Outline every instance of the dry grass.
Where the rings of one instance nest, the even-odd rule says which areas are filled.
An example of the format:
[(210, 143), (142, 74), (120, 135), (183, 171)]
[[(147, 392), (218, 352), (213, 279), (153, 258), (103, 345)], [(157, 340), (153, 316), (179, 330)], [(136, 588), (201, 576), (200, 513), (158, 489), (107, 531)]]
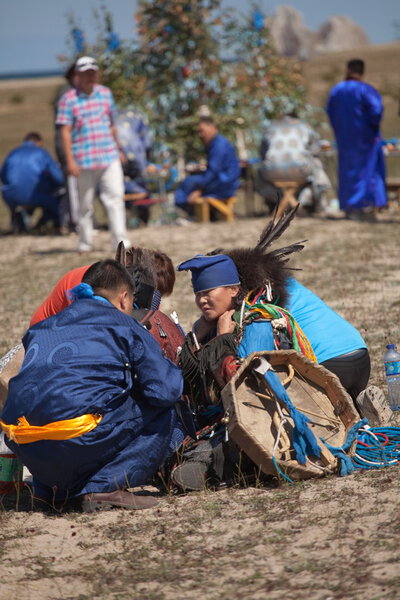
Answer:
[[(398, 469), (393, 469), (269, 488), (236, 489), (164, 498), (158, 508), (138, 513), (115, 511), (97, 515), (65, 514), (60, 516), (15, 510), (15, 499), (10, 498), (0, 512), (2, 548), (0, 573), (3, 582), (0, 600), (12, 595), (24, 600), (39, 597), (47, 599), (125, 599), (185, 600), (195, 594), (214, 600), (240, 598), (255, 600), (297, 598), (299, 592), (312, 600), (343, 599), (393, 599), (399, 597), (398, 515), (400, 510)], [(361, 330), (370, 347), (373, 365), (372, 382), (383, 385), (382, 353), (387, 341), (400, 341), (400, 270), (398, 264), (398, 232), (400, 214), (385, 212), (376, 225), (298, 217), (285, 237), (285, 242), (308, 238), (306, 248), (293, 262), (303, 270), (297, 275)], [(75, 251), (76, 238), (47, 237), (0, 237), (2, 291), (0, 355), (17, 342), (27, 326), (30, 315), (58, 277), (67, 270), (83, 263)], [(266, 219), (238, 219), (232, 224), (151, 227), (129, 233), (133, 242), (144, 245), (155, 244), (171, 254), (175, 262), (216, 246), (253, 245)], [(179, 274), (173, 297), (165, 301), (164, 310), (176, 308), (186, 329), (196, 316), (187, 274)], [(86, 259), (88, 263), (110, 254), (108, 232), (98, 232), (95, 251)]]

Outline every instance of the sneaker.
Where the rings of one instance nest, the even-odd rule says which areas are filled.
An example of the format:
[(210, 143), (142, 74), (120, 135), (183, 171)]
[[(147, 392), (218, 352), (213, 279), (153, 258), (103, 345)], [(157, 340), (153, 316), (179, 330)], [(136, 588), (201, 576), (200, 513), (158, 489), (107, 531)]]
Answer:
[(392, 411), (388, 405), (384, 394), (382, 390), (376, 386), (373, 385), (369, 386), (358, 395), (356, 399), (356, 405), (361, 416), (368, 419), (369, 425), (373, 427), (387, 425), (391, 420), (393, 415)]

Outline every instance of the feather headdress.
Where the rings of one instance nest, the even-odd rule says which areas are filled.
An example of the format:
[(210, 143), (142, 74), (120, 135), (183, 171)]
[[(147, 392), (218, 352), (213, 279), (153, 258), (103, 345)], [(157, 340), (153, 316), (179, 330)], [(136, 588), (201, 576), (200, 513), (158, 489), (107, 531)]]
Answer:
[(251, 290), (269, 286), (272, 291), (272, 302), (279, 302), (280, 306), (285, 306), (287, 299), (287, 295), (285, 291), (285, 283), (290, 269), (287, 265), (290, 255), (303, 249), (305, 240), (269, 252), (265, 252), (287, 229), (295, 215), (299, 205), (296, 206), (276, 220), (277, 208), (275, 210), (272, 218), (262, 232), (255, 248), (239, 248), (230, 250), (222, 249), (214, 250), (211, 254), (220, 253), (228, 255), (235, 263), (240, 276), (242, 290), (246, 294)]

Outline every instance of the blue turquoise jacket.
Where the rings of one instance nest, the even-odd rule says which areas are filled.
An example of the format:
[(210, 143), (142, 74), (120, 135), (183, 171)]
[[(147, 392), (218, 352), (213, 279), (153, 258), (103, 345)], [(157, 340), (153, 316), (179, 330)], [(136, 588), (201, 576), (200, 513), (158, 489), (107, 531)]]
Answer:
[(7, 445), (19, 456), (31, 472), (36, 482), (70, 496), (93, 492), (103, 492), (144, 484), (183, 440), (184, 436), (174, 406), (182, 392), (182, 377), (180, 369), (163, 356), (157, 343), (142, 325), (111, 305), (91, 299), (80, 299), (58, 314), (39, 323), (28, 330), (23, 339), (26, 355), (19, 374), (10, 381), (9, 393), (1, 418), (8, 424), (16, 424), (19, 417), (25, 416), (31, 425), (42, 425), (55, 421), (69, 419), (89, 413), (99, 413), (104, 415), (99, 425), (80, 437), (63, 441), (47, 440), (18, 445), (8, 440)]

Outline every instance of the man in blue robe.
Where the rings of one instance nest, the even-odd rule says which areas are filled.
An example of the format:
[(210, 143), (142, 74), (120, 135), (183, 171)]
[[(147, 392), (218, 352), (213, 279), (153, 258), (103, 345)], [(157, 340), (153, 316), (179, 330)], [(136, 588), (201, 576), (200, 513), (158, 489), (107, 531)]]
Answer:
[[(59, 203), (60, 197), (59, 193), (64, 184), (64, 176), (60, 167), (42, 146), (42, 136), (36, 132), (31, 132), (26, 135), (22, 144), (10, 152), (3, 163), (0, 174), (2, 185), (2, 195), (11, 212), (11, 223), (14, 234), (27, 230), (27, 222), (28, 218), (24, 211), (25, 208), (32, 209), (40, 206), (43, 210), (43, 216), (39, 222), (43, 224), (51, 219), (56, 227), (59, 227)], [(18, 218), (19, 213), (25, 215), (23, 220)]]
[[(155, 503), (154, 498), (135, 496), (124, 489), (144, 484), (180, 445), (185, 437), (174, 406), (182, 394), (182, 377), (180, 369), (162, 355), (160, 347), (143, 326), (131, 317), (133, 302), (133, 283), (125, 268), (115, 261), (108, 260), (93, 264), (84, 275), (83, 283), (73, 289), (76, 300), (63, 311), (33, 326), (24, 336), (25, 360), (18, 375), (10, 381), (9, 392), (1, 417), (0, 426), (6, 434), (6, 442), (33, 474), (35, 495), (50, 501), (53, 493), (57, 502), (79, 495), (85, 511), (110, 505), (135, 509), (152, 507)], [(24, 426), (18, 422), (23, 416), (27, 421)]]
[(363, 217), (365, 209), (369, 207), (381, 207), (387, 203), (385, 187), (385, 165), (379, 128), (383, 112), (382, 98), (376, 89), (363, 81), (364, 63), (361, 59), (351, 59), (347, 65), (347, 75), (345, 80), (334, 86), (330, 93), (327, 105), (327, 110), (336, 138), (338, 150), (338, 167), (340, 208), (345, 211), (348, 218), (359, 219)]
[(187, 176), (180, 184), (175, 193), (175, 202), (177, 206), (185, 210), (189, 215), (193, 215), (193, 206), (199, 196), (205, 197), (209, 196), (221, 199), (232, 197), (239, 186), (240, 164), (234, 147), (225, 137), (218, 133), (218, 129), (212, 118), (208, 116), (202, 116), (199, 120), (197, 129), (200, 137), (206, 148), (207, 158), (207, 167), (204, 172)]

